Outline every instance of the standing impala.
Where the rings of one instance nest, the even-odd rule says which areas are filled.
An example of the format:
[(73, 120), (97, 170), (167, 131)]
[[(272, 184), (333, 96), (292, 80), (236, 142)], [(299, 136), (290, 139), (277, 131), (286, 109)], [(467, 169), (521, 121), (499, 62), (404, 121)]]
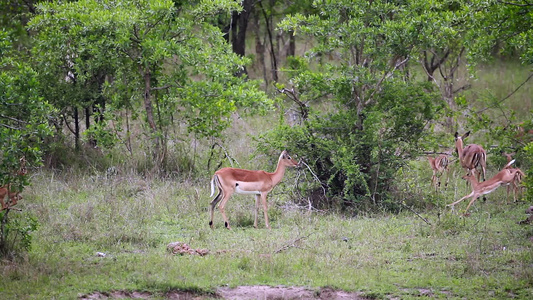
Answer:
[(443, 176), (445, 172), (447, 173), (446, 178), (447, 176), (447, 180), (445, 185), (447, 186), (449, 180), (448, 167), (449, 162), (448, 157), (449, 156), (445, 154), (441, 154), (434, 158), (435, 157), (429, 156), (427, 157), (429, 161), (431, 167), (433, 171), (433, 174), (431, 180), (433, 185), (435, 189), (436, 192), (439, 186), (440, 188), (440, 177)]
[(215, 190), (215, 186), (218, 187), (219, 192), (215, 198), (211, 201), (210, 208), (211, 218), (209, 224), (213, 229), (213, 222), (215, 206), (220, 202), (219, 209), (224, 219), (226, 228), (230, 230), (230, 225), (225, 213), (225, 205), (233, 193), (242, 194), (254, 194), (256, 199), (254, 227), (257, 228), (258, 211), (259, 207), (259, 201), (262, 201), (266, 227), (270, 229), (267, 212), (268, 209), (267, 198), (268, 193), (281, 181), (284, 175), (286, 167), (293, 167), (298, 166), (298, 162), (292, 159), (287, 151), (283, 151), (279, 158), (276, 170), (272, 173), (267, 172), (260, 170), (250, 170), (231, 168), (223, 168), (215, 172), (211, 182), (211, 198), (214, 194)]
[(463, 148), (463, 140), (470, 135), (470, 130), (462, 136), (459, 136), (457, 132), (455, 134), (455, 147), (458, 154), (460, 163), (463, 168), (467, 170), (467, 176), (476, 172), (476, 168), (481, 168), (481, 172), (478, 172), (477, 179), (479, 181), (481, 173), (483, 176), (483, 180), (485, 180), (486, 160), (486, 152), (480, 145), (474, 144), (470, 144)]
[(508, 162), (507, 167), (507, 168), (512, 170), (516, 170), (516, 174), (512, 182), (512, 185), (508, 185), (507, 190), (507, 192), (506, 203), (509, 196), (510, 190), (512, 187), (514, 194), (514, 202), (518, 201), (517, 200), (517, 196), (521, 191), (521, 185), (522, 181), (525, 176), (525, 174), (521, 169), (517, 168), (511, 168), (509, 163), (510, 163), (512, 159), (512, 155), (516, 154), (514, 153), (515, 152), (511, 153), (502, 152), (502, 155), (506, 157)]
[(507, 185), (513, 182), (516, 175), (517, 171), (516, 169), (510, 169), (509, 166), (515, 161), (512, 160), (498, 173), (490, 179), (483, 182), (478, 182), (473, 174), (468, 174), (462, 177), (464, 179), (470, 181), (472, 188), (472, 192), (457, 201), (447, 205), (453, 209), (456, 204), (467, 198), (472, 198), (465, 211), (465, 215), (469, 208), (474, 202), (478, 198), (482, 195), (488, 194), (492, 192), (502, 185)]

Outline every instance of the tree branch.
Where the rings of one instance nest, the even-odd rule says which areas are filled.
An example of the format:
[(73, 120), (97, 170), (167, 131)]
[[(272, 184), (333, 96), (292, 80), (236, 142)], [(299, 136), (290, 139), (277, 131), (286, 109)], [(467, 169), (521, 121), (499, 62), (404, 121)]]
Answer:
[(394, 68), (390, 71), (385, 73), (382, 77), (378, 82), (374, 90), (371, 94), (368, 99), (365, 103), (365, 106), (369, 105), (372, 101), (373, 98), (375, 94), (379, 89), (379, 88), (385, 79), (389, 78), (393, 72), (397, 70), (400, 67), (405, 64), (409, 61), (410, 57), (409, 56), (404, 60), (395, 64)]
[(283, 94), (284, 94), (297, 104), (299, 106), (301, 115), (305, 121), (308, 117), (309, 112), (309, 108), (307, 104), (301, 101), (300, 100), (296, 93), (295, 94), (294, 88), (290, 89), (281, 88), (283, 89), (277, 91)]
[(533, 4), (531, 3), (520, 4), (518, 3), (510, 2), (498, 0), (498, 2), (502, 4), (515, 6), (524, 7), (533, 6)]

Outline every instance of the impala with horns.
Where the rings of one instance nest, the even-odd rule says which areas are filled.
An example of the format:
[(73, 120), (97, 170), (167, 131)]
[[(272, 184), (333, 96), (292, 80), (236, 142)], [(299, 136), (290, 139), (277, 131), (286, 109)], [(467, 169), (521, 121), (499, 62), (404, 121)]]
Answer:
[(219, 192), (215, 198), (210, 202), (210, 214), (211, 216), (209, 224), (212, 229), (213, 227), (214, 210), (217, 204), (220, 203), (218, 207), (223, 217), (226, 229), (230, 229), (230, 225), (225, 213), (225, 207), (229, 199), (233, 193), (242, 194), (250, 194), (255, 195), (256, 202), (255, 205), (255, 214), (254, 227), (257, 228), (258, 213), (260, 201), (263, 207), (266, 228), (270, 228), (267, 211), (268, 211), (267, 195), (282, 179), (285, 173), (286, 167), (295, 167), (300, 164), (291, 158), (287, 151), (283, 151), (280, 155), (276, 169), (273, 173), (266, 172), (261, 170), (249, 170), (233, 168), (223, 168), (215, 172), (211, 182), (211, 198), (214, 194), (216, 186)]
[(508, 185), (507, 190), (507, 192), (506, 203), (509, 196), (510, 191), (511, 187), (513, 189), (514, 197), (514, 203), (515, 201), (516, 203), (518, 194), (520, 193), (522, 188), (521, 184), (523, 179), (525, 176), (525, 174), (521, 169), (517, 168), (511, 168), (509, 163), (511, 162), (512, 158), (512, 156), (516, 153), (511, 153), (501, 152), (503, 156), (507, 157), (508, 165), (507, 163), (507, 168), (511, 170), (516, 170), (516, 174), (512, 182), (512, 184)]
[(463, 145), (463, 140), (470, 135), (470, 131), (469, 131), (462, 136), (460, 136), (456, 131), (455, 136), (455, 148), (458, 155), (461, 166), (466, 170), (468, 175), (475, 173), (477, 168), (481, 168), (481, 172), (478, 171), (477, 178), (478, 182), (480, 179), (480, 175), (483, 174), (483, 180), (485, 180), (486, 166), (486, 152), (481, 145), (474, 144), (470, 144), (465, 147)]
[(517, 171), (516, 169), (510, 169), (509, 167), (515, 160), (511, 160), (500, 172), (490, 179), (483, 182), (479, 182), (473, 174), (467, 174), (461, 178), (468, 180), (471, 184), (472, 192), (457, 201), (447, 205), (453, 209), (455, 205), (467, 198), (472, 198), (466, 209), (464, 213), (466, 215), (469, 208), (474, 202), (477, 199), (482, 195), (488, 194), (492, 192), (502, 185), (506, 185), (511, 184), (514, 179), (516, 175)]
[(436, 157), (427, 156), (431, 169), (432, 167), (433, 174), (431, 180), (436, 192), (441, 183), (439, 178), (446, 173), (446, 181), (445, 186), (449, 185), (448, 184), (449, 178), (449, 171), (448, 167), (449, 163), (448, 156), (447, 154), (441, 154)]

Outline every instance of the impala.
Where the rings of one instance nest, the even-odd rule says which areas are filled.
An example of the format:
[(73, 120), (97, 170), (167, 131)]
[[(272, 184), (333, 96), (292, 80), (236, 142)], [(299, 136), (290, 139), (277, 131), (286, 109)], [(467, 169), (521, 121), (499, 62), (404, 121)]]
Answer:
[(276, 169), (273, 173), (266, 172), (261, 170), (250, 170), (231, 168), (223, 168), (215, 172), (211, 182), (211, 198), (214, 194), (216, 185), (219, 191), (217, 195), (210, 203), (210, 210), (211, 218), (209, 224), (212, 229), (213, 225), (214, 211), (216, 206), (220, 201), (219, 209), (223, 217), (226, 229), (231, 229), (225, 213), (225, 207), (227, 202), (233, 193), (242, 194), (250, 194), (255, 195), (256, 200), (255, 207), (255, 214), (254, 227), (257, 228), (258, 213), (259, 207), (259, 202), (261, 201), (263, 208), (266, 228), (270, 228), (267, 211), (268, 210), (267, 197), (268, 193), (281, 181), (285, 173), (286, 167), (293, 167), (298, 166), (298, 162), (292, 159), (287, 151), (283, 151), (280, 155)]
[(481, 168), (481, 172), (478, 172), (477, 179), (479, 181), (481, 173), (483, 176), (483, 180), (485, 180), (486, 164), (486, 152), (480, 145), (474, 144), (470, 144), (463, 148), (463, 140), (470, 135), (470, 130), (462, 136), (459, 136), (457, 132), (455, 134), (455, 147), (458, 154), (461, 165), (467, 172), (467, 175), (470, 175), (476, 172), (476, 168)]
[[(11, 190), (11, 186), (12, 185), (8, 184), (1, 187), (0, 188), (0, 202), (2, 206), (1, 210), (5, 210), (11, 206), (16, 205), (18, 201), (22, 199), (22, 196), (20, 196), (19, 192)], [(7, 202), (8, 203), (4, 202), (4, 197), (5, 198), (7, 194), (8, 198)]]
[[(11, 206), (16, 205), (18, 201), (22, 199), (22, 196), (20, 196), (20, 192), (13, 189), (12, 190), (12, 185), (8, 183), (8, 184), (5, 185), (0, 187), (0, 204), (2, 205), (2, 209), (0, 210), (5, 210)], [(25, 157), (23, 157), (19, 160), (20, 163), (20, 167), (16, 174), (18, 176), (22, 176), (26, 175), (27, 172), (26, 167), (26, 162)], [(7, 204), (4, 200), (7, 194), (8, 197)], [(10, 203), (11, 200), (11, 205)]]
[(472, 188), (472, 192), (457, 201), (447, 205), (453, 209), (455, 205), (467, 198), (472, 198), (465, 211), (465, 215), (469, 208), (474, 202), (478, 198), (482, 195), (488, 194), (492, 192), (502, 185), (507, 185), (512, 183), (517, 172), (517, 169), (510, 169), (509, 166), (515, 161), (512, 160), (498, 173), (490, 179), (480, 183), (473, 174), (468, 174), (462, 177), (464, 179), (470, 181)]
[[(429, 163), (433, 171), (433, 174), (431, 180), (436, 191), (440, 185), (441, 184), (439, 180), (442, 175), (444, 175), (445, 172), (448, 173), (448, 163), (449, 165), (448, 155), (444, 154), (441, 154), (434, 158), (435, 157), (428, 156)], [(449, 179), (449, 174), (447, 174), (447, 180), (445, 185), (447, 186)]]
[(508, 185), (507, 190), (507, 194), (506, 203), (509, 196), (510, 191), (511, 187), (513, 189), (514, 197), (514, 202), (518, 201), (517, 200), (517, 196), (521, 190), (521, 185), (522, 181), (525, 176), (525, 174), (521, 169), (517, 168), (511, 168), (509, 163), (512, 159), (512, 155), (516, 154), (514, 153), (515, 152), (511, 153), (502, 152), (502, 155), (506, 157), (508, 162), (508, 166), (507, 168), (512, 170), (516, 170), (516, 174), (512, 182), (512, 184)]

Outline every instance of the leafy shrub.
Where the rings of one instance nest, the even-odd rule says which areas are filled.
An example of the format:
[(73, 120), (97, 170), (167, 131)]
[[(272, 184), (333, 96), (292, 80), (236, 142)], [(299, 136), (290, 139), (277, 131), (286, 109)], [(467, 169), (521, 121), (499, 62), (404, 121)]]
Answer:
[[(433, 91), (430, 85), (398, 81), (385, 83), (375, 105), (367, 107), (362, 113), (353, 107), (326, 113), (311, 110), (309, 119), (304, 120), (302, 125), (291, 126), (280, 124), (276, 129), (258, 138), (261, 150), (266, 151), (285, 148), (304, 159), (317, 176), (322, 187), (326, 189), (329, 198), (334, 200), (332, 205), (344, 208), (356, 206), (360, 208), (373, 209), (380, 207), (391, 209), (397, 207), (390, 200), (397, 170), (416, 154), (424, 139), (425, 125), (436, 117), (438, 110), (433, 103), (438, 103), (438, 97)], [(316, 187), (316, 182), (307, 182), (310, 194)], [(357, 126), (358, 118), (362, 115), (362, 125)]]
[(11, 218), (9, 215), (10, 210), (8, 209), (0, 213), (0, 219), (1, 223), (0, 228), (0, 256), (11, 259), (24, 251), (28, 251), (31, 247), (32, 239), (32, 233), (39, 228), (39, 224), (35, 217), (27, 214), (18, 214)]

